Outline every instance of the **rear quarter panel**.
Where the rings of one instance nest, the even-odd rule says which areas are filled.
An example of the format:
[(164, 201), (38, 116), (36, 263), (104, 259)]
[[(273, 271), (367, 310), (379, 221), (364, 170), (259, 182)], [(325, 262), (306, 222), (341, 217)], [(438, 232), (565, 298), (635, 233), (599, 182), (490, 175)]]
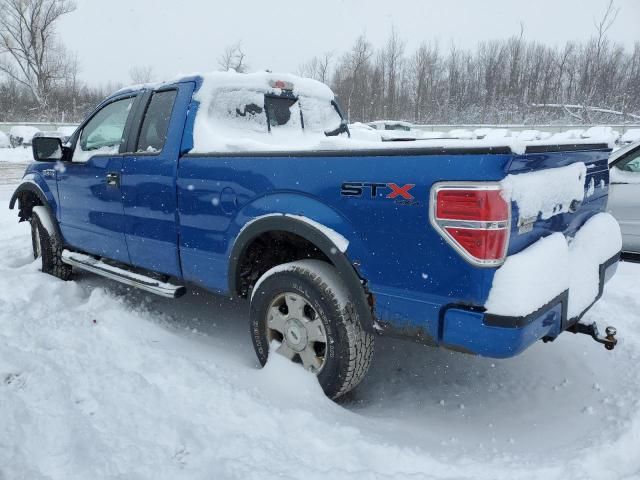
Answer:
[[(185, 156), (180, 159), (178, 182), (181, 257), (186, 278), (222, 292), (227, 291), (227, 269), (231, 248), (240, 228), (254, 217), (275, 213), (288, 213), (307, 217), (333, 229), (348, 239), (350, 243), (346, 253), (350, 260), (361, 264), (360, 271), (376, 298), (376, 310), (379, 317), (397, 324), (418, 325), (436, 338), (439, 313), (442, 305), (450, 303), (482, 305), (486, 299), (495, 270), (472, 267), (453, 250), (430, 225), (428, 201), (431, 187), (435, 182), (445, 180), (500, 181), (512, 156), (508, 154), (472, 154), (452, 155), (440, 154), (414, 156), (327, 156), (319, 155), (297, 156)], [(390, 189), (380, 187), (373, 198), (367, 190), (359, 197), (340, 195), (343, 182), (395, 183), (401, 187), (408, 184), (416, 185), (409, 190), (414, 200), (405, 203), (389, 197)]]

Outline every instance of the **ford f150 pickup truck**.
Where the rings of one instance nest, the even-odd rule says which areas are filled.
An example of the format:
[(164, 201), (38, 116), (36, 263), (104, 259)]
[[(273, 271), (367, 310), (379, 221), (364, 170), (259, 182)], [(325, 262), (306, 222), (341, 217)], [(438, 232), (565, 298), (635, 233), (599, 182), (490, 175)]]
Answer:
[(321, 83), (289, 75), (227, 72), (193, 76), (162, 84), (129, 88), (116, 92), (97, 107), (64, 145), (59, 138), (34, 138), (34, 159), (9, 204), (18, 207), (19, 219), (31, 223), (34, 258), (41, 258), (42, 270), (66, 281), (77, 267), (167, 297), (180, 297), (188, 285), (197, 285), (221, 294), (244, 297), (250, 302), (250, 332), (259, 361), (264, 365), (270, 352), (277, 352), (315, 373), (326, 394), (335, 399), (358, 385), (371, 363), (375, 335), (395, 336), (461, 352), (498, 358), (513, 357), (538, 340), (551, 341), (565, 331), (588, 333), (611, 349), (616, 341), (613, 327), (604, 335), (579, 320), (598, 298), (617, 265), (621, 244), (618, 223), (605, 212), (609, 181), (607, 144), (575, 143), (560, 145), (531, 142), (452, 140), (376, 143), (353, 140), (331, 90)]

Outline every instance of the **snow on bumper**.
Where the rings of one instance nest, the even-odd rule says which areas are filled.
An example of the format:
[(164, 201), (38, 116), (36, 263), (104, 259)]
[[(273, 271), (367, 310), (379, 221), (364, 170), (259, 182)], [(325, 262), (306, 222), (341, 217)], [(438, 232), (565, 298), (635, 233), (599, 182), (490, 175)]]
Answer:
[(571, 240), (567, 240), (562, 233), (555, 233), (540, 240), (521, 252), (507, 258), (503, 266), (496, 272), (485, 308), (489, 314), (505, 316), (525, 316), (539, 309), (564, 292), (568, 291), (568, 315), (570, 319), (581, 314), (597, 298), (600, 288), (600, 266), (619, 253), (623, 244), (619, 226), (616, 220), (608, 213), (600, 213), (589, 219)]
[(558, 232), (540, 240), (523, 251), (508, 258), (495, 274), (491, 290), (483, 312), (466, 310), (461, 308), (450, 308), (445, 312), (442, 333), (442, 344), (449, 348), (496, 358), (510, 357), (516, 355), (541, 338), (557, 336), (587, 310), (601, 294), (604, 284), (615, 271), (622, 243), (619, 225), (610, 214), (600, 213), (591, 218), (578, 232), (571, 241)]

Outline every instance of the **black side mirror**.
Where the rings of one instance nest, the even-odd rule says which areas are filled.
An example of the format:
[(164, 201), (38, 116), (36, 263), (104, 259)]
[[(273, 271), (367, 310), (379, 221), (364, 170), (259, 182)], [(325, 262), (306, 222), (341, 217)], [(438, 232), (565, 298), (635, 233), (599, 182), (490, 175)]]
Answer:
[(346, 119), (342, 119), (339, 126), (335, 129), (330, 131), (325, 131), (325, 135), (328, 136), (336, 136), (341, 134), (342, 133), (347, 133), (350, 139), (350, 133)]
[(33, 156), (36, 161), (45, 161), (49, 162), (54, 161), (58, 161), (63, 159), (63, 146), (60, 138), (54, 137), (34, 137), (32, 142)]

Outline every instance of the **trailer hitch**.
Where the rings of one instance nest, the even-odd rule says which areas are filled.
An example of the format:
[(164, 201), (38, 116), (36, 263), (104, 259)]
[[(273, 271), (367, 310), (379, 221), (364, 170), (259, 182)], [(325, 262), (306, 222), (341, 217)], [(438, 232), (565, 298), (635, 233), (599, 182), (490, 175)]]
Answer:
[(595, 341), (604, 345), (607, 350), (613, 350), (617, 343), (616, 335), (618, 330), (615, 327), (611, 326), (606, 327), (605, 332), (605, 336), (600, 335), (596, 324), (594, 323), (587, 325), (581, 323), (577, 323), (566, 329), (575, 334), (586, 334), (591, 336)]

